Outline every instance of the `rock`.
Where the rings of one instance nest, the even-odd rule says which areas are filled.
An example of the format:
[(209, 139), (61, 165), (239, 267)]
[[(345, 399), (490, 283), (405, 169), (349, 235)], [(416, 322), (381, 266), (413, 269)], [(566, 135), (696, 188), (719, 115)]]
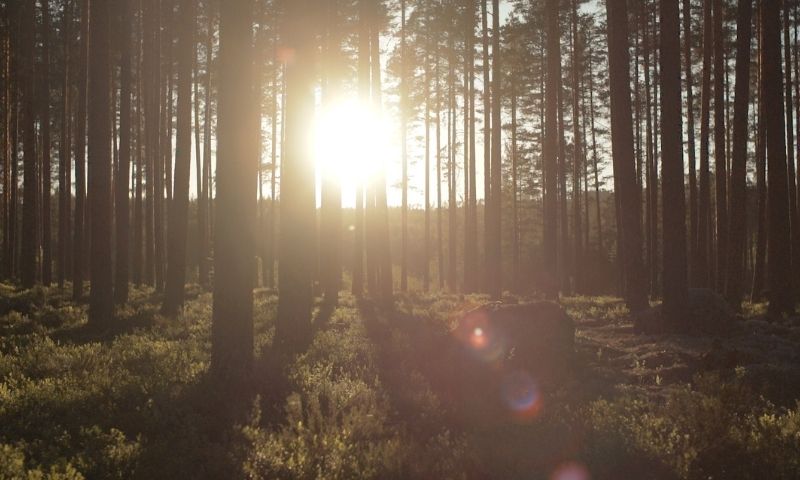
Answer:
[(689, 290), (687, 308), (682, 318), (669, 319), (664, 317), (661, 305), (657, 305), (637, 314), (634, 318), (637, 331), (650, 334), (663, 333), (678, 333), (698, 335), (717, 334), (729, 331), (737, 317), (734, 311), (723, 297), (711, 289), (694, 288)]

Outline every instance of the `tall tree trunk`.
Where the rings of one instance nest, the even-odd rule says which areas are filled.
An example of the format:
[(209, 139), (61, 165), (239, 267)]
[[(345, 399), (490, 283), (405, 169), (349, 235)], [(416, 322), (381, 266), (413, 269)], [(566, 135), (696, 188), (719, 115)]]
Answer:
[(42, 162), (41, 166), (42, 174), (42, 196), (41, 217), (42, 231), (41, 235), (42, 241), (42, 283), (49, 286), (52, 282), (52, 253), (51, 230), (51, 192), (52, 188), (51, 181), (52, 170), (51, 166), (50, 83), (50, 32), (51, 28), (49, 0), (40, 0), (42, 13), (41, 33), (42, 53), (40, 77), (42, 81), (40, 97), (41, 105), (40, 128), (42, 151)]
[(24, 2), (20, 8), (20, 57), (22, 105), (23, 157), (23, 220), (21, 249), (21, 283), (24, 288), (31, 288), (37, 280), (37, 260), (39, 245), (37, 210), (38, 198), (37, 154), (36, 149), (36, 103), (34, 87), (35, 83), (35, 30), (36, 23), (35, 0), (23, 0)]
[(773, 315), (794, 312), (794, 299), (792, 287), (790, 237), (789, 224), (790, 214), (788, 205), (789, 199), (787, 177), (786, 147), (782, 85), (782, 64), (780, 56), (780, 2), (761, 0), (761, 24), (764, 45), (763, 50), (762, 74), (764, 89), (765, 112), (772, 112), (766, 116), (768, 191), (768, 247), (769, 254), (767, 268), (769, 292), (769, 312)]
[(557, 223), (558, 201), (557, 175), (558, 163), (558, 105), (560, 82), (559, 74), (560, 56), (560, 31), (558, 22), (559, 12), (559, 0), (549, 0), (546, 4), (545, 9), (547, 32), (547, 53), (545, 101), (545, 136), (543, 140), (544, 198), (543, 252), (546, 277), (545, 294), (554, 299), (558, 294), (558, 267), (557, 263), (558, 241)]
[(441, 134), (441, 112), (442, 104), (441, 100), (440, 75), (439, 70), (440, 55), (437, 48), (435, 71), (436, 124), (436, 166), (437, 172), (436, 176), (437, 194), (437, 237), (438, 281), (440, 290), (444, 290), (444, 265), (443, 242), (443, 216), (442, 193), (442, 157)]
[(457, 225), (456, 168), (455, 162), (456, 126), (455, 67), (454, 36), (451, 32), (448, 36), (448, 65), (449, 69), (448, 78), (448, 162), (447, 166), (448, 182), (448, 249), (447, 284), (450, 292), (458, 291), (457, 280), (457, 267), (456, 262), (457, 256), (456, 247)]
[(766, 109), (763, 73), (764, 53), (764, 42), (763, 31), (761, 27), (763, 23), (762, 2), (759, 0), (757, 4), (757, 14), (758, 18), (757, 25), (758, 32), (756, 36), (758, 40), (758, 112), (756, 142), (755, 149), (757, 210), (756, 215), (757, 223), (756, 244), (751, 295), (751, 302), (756, 302), (763, 299), (766, 264), (767, 233), (767, 197), (766, 156), (767, 141), (766, 132)]
[(120, 148), (118, 169), (116, 177), (115, 207), (116, 211), (116, 257), (114, 291), (115, 303), (124, 304), (128, 299), (129, 261), (129, 185), (132, 129), (131, 122), (131, 104), (132, 84), (131, 61), (131, 24), (134, 18), (132, 0), (126, 0), (123, 5), (124, 13), (120, 26), (119, 39), (121, 51), (121, 72), (120, 115)]
[[(214, 244), (215, 248), (214, 263), (215, 278), (213, 295), (211, 368), (221, 378), (241, 379), (251, 370), (253, 357), (253, 262), (254, 250), (252, 230), (255, 223), (255, 194), (256, 160), (252, 110), (252, 0), (228, 0), (220, 4), (219, 99), (218, 126), (217, 188)], [(285, 270), (289, 271), (293, 268), (287, 265)]]
[(476, 176), (475, 100), (474, 95), (474, 32), (475, 0), (466, 0), (464, 12), (465, 29), (464, 80), (464, 153), (465, 197), (464, 206), (465, 222), (464, 245), (464, 291), (469, 292), (474, 292), (478, 290), (477, 273), (477, 223)]
[(88, 323), (96, 327), (109, 327), (113, 321), (113, 296), (112, 265), (109, 260), (112, 256), (112, 227), (111, 166), (112, 162), (111, 135), (111, 100), (110, 95), (111, 83), (110, 72), (111, 54), (109, 46), (110, 40), (110, 0), (91, 0), (91, 6), (89, 32), (89, 50), (91, 54), (91, 61), (89, 65), (89, 90), (92, 94), (89, 101), (88, 116), (88, 171), (91, 223), (91, 290)]
[[(336, 172), (329, 170), (322, 172), (322, 205), (321, 218), (320, 249), (321, 284), (326, 301), (335, 305), (338, 300), (338, 295), (341, 285), (341, 256), (340, 252), (342, 215), (340, 176)], [(339, 30), (339, 5), (338, 0), (329, 0), (326, 3), (328, 16), (326, 46), (327, 53), (324, 61), (326, 80), (325, 89), (323, 93), (323, 101), (333, 103), (341, 91), (341, 40)]]
[(651, 82), (651, 47), (649, 13), (644, 6), (641, 12), (640, 24), (643, 31), (644, 53), (643, 51), (644, 69), (646, 138), (644, 172), (646, 189), (645, 200), (645, 223), (646, 239), (645, 243), (646, 263), (650, 275), (649, 280), (650, 294), (655, 297), (657, 273), (659, 269), (656, 248), (657, 240), (654, 225), (658, 222), (656, 217), (657, 207), (654, 203), (658, 195), (653, 193), (657, 190), (655, 175), (655, 131), (653, 114), (655, 110), (652, 94), (654, 87)]
[(703, 29), (703, 62), (701, 96), (700, 158), (698, 217), (698, 228), (696, 254), (696, 286), (701, 287), (710, 287), (710, 267), (709, 263), (711, 235), (710, 209), (711, 205), (710, 188), (709, 155), (710, 111), (713, 27), (712, 0), (703, 0)]
[(400, 266), (401, 272), (400, 287), (403, 292), (407, 291), (408, 285), (408, 172), (407, 145), (407, 115), (406, 110), (408, 106), (406, 78), (407, 61), (406, 44), (406, 0), (401, 0), (400, 63), (400, 77), (399, 82), (400, 98), (399, 103), (402, 180), (401, 205), (401, 257)]
[[(430, 245), (431, 241), (430, 194), (430, 171), (431, 167), (430, 148), (430, 117), (431, 113), (430, 98), (430, 77), (431, 33), (430, 31), (425, 35), (424, 54), (423, 60), (424, 64), (423, 94), (424, 96), (424, 140), (425, 144), (424, 159), (424, 179), (425, 183), (424, 190), (425, 205), (424, 210), (424, 237), (423, 260), (424, 265), (423, 274), (423, 291), (427, 293), (430, 289)], [(431, 23), (430, 9), (426, 13), (425, 22), (429, 27)]]
[[(200, 285), (209, 288), (209, 259), (210, 227), (211, 223), (210, 214), (210, 204), (212, 196), (211, 189), (211, 153), (212, 111), (211, 107), (212, 99), (212, 80), (214, 13), (209, 9), (207, 13), (207, 28), (205, 45), (206, 61), (206, 67), (204, 89), (203, 142), (203, 170), (202, 189), (198, 192), (199, 198), (198, 222), (200, 247), (199, 264), (198, 268)], [(268, 262), (269, 268), (269, 287), (274, 276), (272, 269), (274, 262), (271, 256)], [(274, 217), (274, 205), (271, 214), (271, 222)], [(273, 236), (269, 237), (270, 244), (273, 244)], [(273, 178), (276, 171), (273, 163)], [(269, 232), (272, 236), (272, 228)]]
[(628, 14), (625, 0), (609, 0), (607, 4), (608, 24), (609, 65), (611, 104), (612, 153), (614, 165), (614, 174), (617, 178), (619, 189), (615, 190), (619, 198), (625, 273), (625, 298), (627, 306), (633, 312), (638, 312), (648, 305), (645, 287), (645, 277), (641, 255), (642, 242), (641, 231), (641, 206), (637, 192), (630, 94), (629, 54), (628, 35)]
[(169, 204), (169, 227), (166, 286), (162, 312), (171, 315), (176, 314), (183, 305), (185, 293), (186, 259), (186, 245), (188, 230), (188, 221), (192, 136), (191, 126), (192, 92), (191, 94), (194, 37), (193, 32), (194, 8), (193, 0), (180, 0), (178, 16), (178, 37), (177, 54), (178, 58), (177, 109), (177, 128), (173, 198)]
[(492, 109), (490, 78), (490, 64), (488, 22), (488, 0), (480, 0), (481, 8), (482, 48), (483, 114), (483, 130), (484, 198), (484, 263), (483, 274), (484, 280), (483, 285), (484, 291), (489, 292), (491, 285), (489, 274), (492, 260), (489, 253), (490, 237), (490, 224), (489, 220), (492, 191), (491, 174), (491, 144), (492, 129), (491, 125), (492, 117), (491, 113)]
[(783, 0), (783, 44), (785, 79), (785, 99), (787, 156), (790, 221), (793, 283), (796, 290), (800, 285), (800, 219), (798, 215), (796, 174), (795, 165), (794, 118), (793, 84), (792, 71), (792, 60), (790, 36), (790, 15), (791, 3), (796, 3), (789, 0)]
[(741, 307), (743, 288), (743, 264), (742, 259), (745, 247), (747, 210), (746, 191), (748, 127), (748, 116), (750, 89), (750, 61), (752, 17), (752, 2), (748, 0), (739, 2), (737, 13), (736, 71), (733, 146), (731, 163), (732, 163), (730, 183), (730, 210), (737, 213), (731, 216), (729, 228), (726, 297), (731, 305), (738, 311)]
[(686, 107), (687, 129), (688, 168), (689, 190), (688, 196), (689, 204), (689, 211), (688, 272), (691, 285), (696, 284), (697, 254), (698, 216), (697, 198), (698, 194), (697, 189), (695, 132), (693, 83), (692, 40), (691, 25), (692, 21), (691, 0), (683, 0), (683, 26), (684, 38), (683, 49), (685, 68)]
[[(368, 104), (370, 100), (370, 53), (369, 8), (366, 0), (359, 0), (358, 49), (358, 87), (360, 101), (364, 104)], [(363, 295), (364, 283), (364, 194), (365, 186), (360, 183), (356, 188), (354, 232), (353, 246), (354, 244), (352, 274), (352, 293), (357, 296)]]
[(685, 310), (688, 299), (688, 284), (686, 238), (686, 220), (684, 186), (684, 171), (682, 137), (681, 61), (679, 0), (662, 0), (660, 7), (661, 19), (661, 107), (662, 117), (662, 181), (663, 205), (669, 207), (663, 209), (663, 304), (664, 312), (670, 322), (676, 324), (685, 322), (685, 316), (681, 315)]
[(70, 119), (71, 105), (71, 67), (70, 47), (72, 40), (71, 30), (73, 9), (71, 0), (66, 0), (64, 4), (62, 33), (63, 37), (63, 68), (61, 134), (59, 153), (59, 232), (57, 258), (57, 280), (59, 287), (63, 287), (69, 271), (68, 262), (68, 254), (70, 247), (71, 198), (71, 155), (70, 148), (71, 138), (70, 133), (71, 123)]
[(723, 25), (723, 5), (722, 0), (714, 0), (714, 106), (715, 110), (714, 119), (714, 141), (716, 209), (716, 234), (717, 242), (716, 255), (716, 289), (722, 292), (726, 276), (725, 269), (727, 259), (727, 234), (728, 230), (727, 199), (727, 189), (725, 109), (725, 89), (724, 85), (725, 69)]
[(572, 66), (573, 148), (573, 230), (574, 239), (573, 270), (575, 287), (580, 293), (583, 289), (583, 282), (582, 265), (583, 261), (582, 242), (581, 205), (581, 184), (580, 177), (584, 162), (583, 140), (581, 136), (580, 117), (580, 92), (581, 87), (580, 78), (582, 71), (582, 65), (581, 50), (583, 46), (580, 40), (578, 29), (578, 11), (577, 0), (572, 0), (571, 16), (572, 44)]
[(314, 164), (312, 153), (306, 138), (306, 123), (314, 116), (314, 32), (303, 22), (304, 15), (312, 7), (308, 0), (292, 2), (287, 13), (287, 45), (295, 51), (295, 60), (287, 65), (286, 76), (287, 91), (286, 118), (286, 150), (282, 166), (281, 189), (282, 210), (280, 232), (279, 302), (276, 329), (276, 343), (290, 350), (302, 350), (310, 342), (311, 322), (314, 238), (316, 232)]
[(145, 162), (146, 186), (144, 258), (144, 282), (151, 286), (156, 286), (155, 270), (157, 261), (155, 248), (156, 238), (155, 231), (156, 211), (160, 204), (157, 200), (157, 195), (159, 191), (158, 167), (160, 154), (159, 144), (160, 136), (160, 96), (159, 91), (160, 79), (160, 44), (157, 33), (160, 29), (160, 16), (158, 0), (144, 0), (145, 4), (144, 14), (144, 24), (145, 34), (143, 48), (143, 58), (145, 125)]
[(514, 77), (514, 73), (510, 74), (511, 126), (511, 171), (512, 205), (512, 280), (511, 287), (512, 291), (520, 291), (519, 264), (519, 236), (518, 189), (518, 170), (517, 147), (517, 103), (516, 82)]
[(603, 252), (605, 243), (603, 233), (601, 210), (599, 169), (598, 164), (598, 151), (596, 133), (594, 99), (594, 89), (593, 56), (590, 43), (589, 52), (588, 72), (589, 78), (589, 95), (591, 108), (589, 108), (590, 113), (592, 144), (593, 170), (595, 197), (595, 212), (597, 228), (597, 252)]

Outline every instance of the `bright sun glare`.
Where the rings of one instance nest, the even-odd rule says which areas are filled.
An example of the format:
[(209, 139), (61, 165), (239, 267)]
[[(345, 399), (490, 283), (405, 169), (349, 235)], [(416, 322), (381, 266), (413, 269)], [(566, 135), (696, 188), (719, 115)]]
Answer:
[(354, 191), (356, 186), (373, 178), (387, 162), (389, 153), (389, 130), (386, 120), (376, 109), (355, 100), (347, 100), (337, 102), (320, 110), (316, 116), (314, 128), (314, 141), (315, 159), (319, 173), (325, 176), (334, 175), (341, 181), (343, 192)]

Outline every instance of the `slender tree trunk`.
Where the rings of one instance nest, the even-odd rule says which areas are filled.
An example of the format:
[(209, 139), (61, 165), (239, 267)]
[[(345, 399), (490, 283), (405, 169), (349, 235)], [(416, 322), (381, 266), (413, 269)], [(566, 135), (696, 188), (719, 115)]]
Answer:
[(466, 0), (464, 4), (464, 28), (465, 42), (463, 94), (464, 98), (464, 168), (465, 184), (464, 207), (465, 222), (464, 233), (464, 291), (469, 292), (476, 292), (479, 288), (477, 256), (477, 223), (476, 156), (474, 74), (474, 30), (475, 0)]
[(764, 40), (762, 26), (763, 25), (762, 2), (759, 0), (757, 4), (758, 8), (757, 12), (758, 18), (757, 24), (758, 54), (759, 71), (758, 76), (758, 112), (755, 159), (756, 167), (757, 220), (756, 243), (752, 288), (751, 293), (751, 302), (756, 302), (763, 299), (766, 264), (767, 233), (767, 197), (766, 156), (767, 141), (766, 132), (766, 110), (764, 76)]
[(748, 125), (747, 126), (750, 90), (750, 61), (752, 17), (752, 1), (739, 2), (737, 13), (736, 74), (734, 114), (734, 124), (731, 177), (730, 182), (731, 197), (730, 210), (737, 213), (731, 216), (728, 240), (729, 247), (727, 269), (726, 298), (735, 309), (740, 310), (743, 293), (743, 266), (742, 257), (745, 250), (747, 209), (746, 192)]
[(716, 202), (716, 236), (717, 240), (716, 257), (716, 289), (722, 292), (726, 276), (725, 269), (727, 259), (727, 244), (728, 220), (727, 209), (727, 184), (725, 122), (725, 96), (724, 79), (725, 75), (723, 21), (723, 7), (722, 0), (714, 0), (714, 106), (715, 110), (714, 119), (714, 143)]
[(654, 225), (658, 220), (654, 214), (658, 209), (652, 204), (657, 198), (657, 194), (653, 195), (657, 189), (654, 177), (655, 167), (655, 134), (653, 124), (654, 101), (652, 97), (653, 87), (651, 80), (651, 66), (650, 62), (651, 52), (649, 13), (643, 8), (641, 14), (640, 23), (642, 27), (644, 48), (643, 56), (644, 62), (645, 105), (646, 131), (646, 149), (644, 169), (646, 191), (645, 198), (645, 223), (646, 239), (645, 243), (646, 259), (646, 264), (650, 274), (649, 281), (650, 292), (651, 296), (655, 296), (656, 288), (656, 278), (658, 267), (657, 253), (655, 247), (657, 241), (655, 237), (656, 233)]
[(92, 94), (89, 101), (88, 116), (88, 170), (91, 224), (91, 290), (88, 323), (96, 327), (109, 327), (113, 322), (113, 296), (112, 265), (109, 260), (112, 256), (112, 204), (111, 169), (112, 163), (111, 132), (110, 64), (111, 60), (110, 44), (110, 0), (91, 0), (91, 9), (89, 31), (89, 50), (91, 54), (91, 61), (89, 65), (89, 90)]
[[(220, 4), (220, 66), (218, 127), (217, 186), (217, 209), (214, 244), (215, 248), (214, 263), (215, 276), (213, 300), (211, 339), (212, 343), (211, 368), (220, 378), (242, 379), (251, 370), (253, 358), (253, 262), (254, 250), (252, 230), (255, 223), (255, 191), (256, 161), (252, 114), (252, 18), (253, 2), (249, 0), (227, 0)], [(284, 306), (280, 314), (286, 315)], [(287, 272), (293, 268), (287, 264)]]
[(408, 288), (408, 173), (407, 144), (407, 115), (406, 110), (408, 106), (406, 78), (407, 61), (406, 44), (406, 0), (401, 0), (400, 62), (400, 102), (399, 106), (400, 116), (401, 156), (402, 175), (401, 222), (401, 260), (400, 264), (401, 270), (400, 288), (404, 293)]
[(436, 183), (437, 187), (437, 237), (438, 281), (440, 290), (444, 290), (444, 265), (443, 242), (443, 225), (442, 184), (442, 167), (441, 124), (441, 107), (442, 109), (439, 66), (440, 56), (437, 50), (435, 69), (436, 124), (436, 159), (437, 179)]
[(145, 0), (144, 21), (145, 36), (143, 47), (143, 58), (145, 127), (145, 162), (146, 186), (144, 258), (144, 282), (151, 286), (156, 286), (155, 272), (157, 260), (155, 250), (156, 237), (155, 233), (156, 211), (160, 203), (156, 200), (159, 192), (158, 167), (160, 131), (159, 85), (160, 71), (160, 44), (157, 33), (160, 28), (160, 18), (157, 0)]
[(691, 25), (692, 21), (691, 0), (683, 0), (683, 25), (684, 39), (683, 48), (685, 68), (686, 109), (687, 129), (688, 168), (689, 190), (688, 196), (689, 202), (689, 211), (688, 272), (691, 285), (696, 285), (697, 255), (698, 215), (697, 198), (698, 194), (697, 189), (695, 132), (693, 83), (692, 40)]
[(41, 223), (42, 227), (42, 283), (49, 286), (52, 282), (51, 202), (51, 192), (52, 188), (51, 181), (52, 170), (51, 163), (50, 86), (50, 32), (51, 28), (50, 15), (50, 5), (49, 0), (40, 0), (42, 13), (41, 33), (42, 49), (41, 69), (40, 76), (42, 83), (40, 97), (41, 104), (40, 123), (40, 130), (42, 149), (42, 187)]
[(701, 287), (710, 287), (709, 257), (711, 252), (710, 243), (711, 228), (710, 215), (711, 202), (710, 191), (709, 155), (710, 111), (713, 28), (712, 0), (703, 0), (704, 13), (703, 56), (701, 103), (700, 164), (698, 214), (698, 228), (696, 254), (696, 286)]
[[(369, 8), (366, 0), (359, 0), (358, 69), (358, 81), (359, 97), (362, 103), (368, 104), (370, 100), (370, 39), (368, 14)], [(364, 271), (364, 185), (360, 183), (356, 189), (354, 232), (354, 244), (352, 275), (352, 293), (357, 296), (363, 295)]]
[[(203, 151), (203, 171), (202, 188), (199, 193), (198, 227), (200, 231), (199, 240), (200, 239), (199, 284), (208, 289), (209, 283), (209, 272), (210, 214), (210, 204), (212, 196), (211, 189), (211, 163), (212, 103), (212, 80), (214, 17), (213, 13), (210, 9), (207, 13), (207, 33), (205, 45), (206, 61), (206, 66), (204, 90)], [(268, 261), (269, 269), (268, 280), (271, 287), (274, 276), (273, 268), (274, 260), (271, 256)], [(270, 229), (270, 244), (273, 243), (272, 229)], [(270, 217), (272, 222), (274, 218), (274, 205)], [(275, 174), (275, 168), (273, 162), (273, 178)], [(273, 187), (273, 201), (275, 191)]]
[(129, 251), (129, 185), (132, 129), (131, 124), (131, 100), (132, 84), (131, 61), (131, 23), (134, 19), (132, 0), (126, 0), (123, 5), (124, 13), (120, 26), (119, 38), (121, 53), (120, 133), (120, 148), (118, 169), (116, 177), (116, 193), (115, 197), (116, 221), (116, 258), (114, 292), (115, 302), (120, 305), (128, 301)]
[(517, 148), (517, 103), (516, 84), (513, 71), (510, 78), (511, 115), (511, 165), (512, 209), (512, 282), (511, 287), (512, 291), (520, 291), (519, 264), (519, 236), (518, 189), (518, 171)]
[(38, 186), (36, 140), (36, 102), (34, 89), (35, 81), (35, 27), (36, 23), (35, 0), (23, 0), (20, 10), (20, 56), (22, 107), (23, 155), (23, 220), (21, 250), (21, 283), (24, 288), (31, 288), (37, 280), (37, 260), (39, 245), (37, 210), (38, 198)]
[(579, 293), (583, 290), (583, 282), (582, 265), (583, 261), (582, 242), (581, 205), (581, 184), (580, 177), (584, 162), (583, 153), (583, 140), (581, 136), (580, 117), (580, 96), (579, 92), (581, 88), (580, 77), (582, 70), (582, 63), (581, 52), (583, 47), (578, 32), (578, 11), (577, 0), (572, 0), (571, 12), (572, 48), (572, 71), (573, 143), (573, 224), (574, 246), (573, 271), (575, 287)]
[(483, 272), (484, 280), (483, 285), (486, 292), (491, 290), (491, 280), (489, 276), (492, 260), (489, 253), (490, 237), (490, 207), (492, 198), (491, 168), (492, 104), (491, 98), (492, 94), (490, 84), (490, 65), (488, 23), (488, 0), (481, 0), (482, 55), (483, 106), (484, 108), (483, 127), (484, 201), (484, 267)]
[[(424, 54), (423, 60), (424, 64), (423, 95), (424, 95), (424, 140), (425, 144), (424, 159), (424, 179), (425, 183), (424, 190), (425, 205), (424, 210), (424, 235), (423, 260), (424, 264), (423, 275), (423, 291), (427, 293), (430, 289), (430, 245), (431, 241), (430, 194), (430, 171), (431, 167), (430, 148), (430, 117), (431, 113), (430, 100), (430, 76), (431, 32), (428, 32), (425, 37)], [(429, 27), (431, 20), (429, 9), (426, 14), (425, 22)]]
[(593, 169), (595, 197), (595, 211), (597, 227), (597, 248), (598, 252), (603, 252), (605, 243), (603, 233), (601, 210), (599, 169), (598, 166), (598, 151), (596, 133), (594, 101), (594, 79), (592, 55), (592, 50), (590, 45), (588, 66), (589, 70), (589, 75), (590, 113), (592, 144)]
[(664, 313), (672, 324), (686, 323), (684, 313), (688, 299), (688, 284), (686, 238), (686, 220), (684, 186), (684, 171), (682, 137), (682, 122), (680, 25), (679, 0), (662, 0), (660, 7), (661, 59), (662, 153), (663, 205), (669, 207), (663, 209), (663, 303)]
[(645, 277), (641, 256), (642, 241), (641, 232), (641, 205), (638, 199), (635, 175), (635, 164), (630, 94), (628, 27), (628, 14), (625, 0), (609, 0), (607, 4), (608, 24), (609, 66), (611, 97), (612, 154), (614, 162), (614, 173), (618, 180), (619, 189), (615, 190), (619, 198), (620, 215), (622, 223), (622, 248), (624, 252), (625, 286), (625, 298), (627, 306), (633, 313), (646, 308), (648, 303), (645, 287)]
[(70, 120), (71, 102), (71, 69), (70, 46), (72, 42), (71, 28), (72, 24), (72, 1), (67, 0), (64, 4), (62, 33), (63, 37), (63, 74), (62, 93), (61, 141), (59, 153), (59, 223), (57, 261), (57, 280), (59, 287), (63, 288), (68, 272), (68, 252), (70, 248), (71, 196), (71, 166), (70, 145), (71, 141), (70, 130), (71, 124)]
[(794, 124), (793, 113), (794, 109), (793, 92), (792, 61), (790, 35), (790, 4), (790, 0), (783, 0), (783, 44), (785, 79), (784, 87), (785, 91), (786, 134), (787, 150), (788, 181), (790, 221), (792, 261), (792, 279), (795, 290), (800, 284), (800, 219), (798, 215), (796, 174), (795, 165)]
[(448, 36), (448, 64), (449, 68), (448, 79), (448, 163), (447, 167), (448, 179), (448, 250), (447, 283), (450, 291), (455, 293), (458, 289), (457, 282), (457, 267), (456, 263), (457, 255), (456, 249), (457, 223), (456, 170), (455, 160), (456, 126), (455, 67), (455, 55), (453, 33)]

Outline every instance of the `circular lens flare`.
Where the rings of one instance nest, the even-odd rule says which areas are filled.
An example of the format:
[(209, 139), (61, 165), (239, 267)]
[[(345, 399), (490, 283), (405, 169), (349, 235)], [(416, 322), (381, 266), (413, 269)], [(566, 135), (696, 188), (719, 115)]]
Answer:
[(515, 419), (524, 421), (529, 420), (537, 416), (541, 409), (542, 403), (541, 395), (537, 385), (530, 375), (523, 371), (518, 370), (506, 375), (503, 379), (501, 386), (501, 393), (506, 406), (511, 412)]
[(550, 480), (590, 480), (591, 477), (587, 468), (581, 464), (576, 462), (569, 462), (559, 466), (550, 477)]

